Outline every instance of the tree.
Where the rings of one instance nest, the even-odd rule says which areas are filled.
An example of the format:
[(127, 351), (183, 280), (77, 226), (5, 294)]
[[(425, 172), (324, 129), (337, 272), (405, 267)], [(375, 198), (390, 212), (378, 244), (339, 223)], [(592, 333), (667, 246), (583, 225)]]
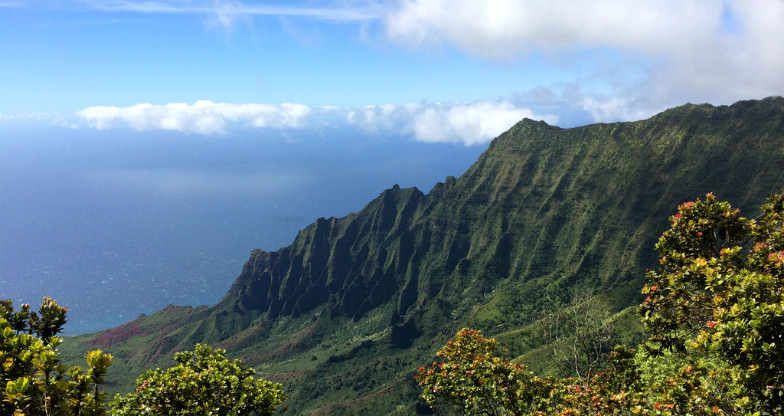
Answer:
[(103, 415), (106, 403), (105, 393), (98, 387), (105, 382), (103, 378), (113, 357), (98, 350), (88, 352), (86, 356), (88, 370), (62, 365), (57, 356), (57, 348), (62, 340), (58, 336), (66, 322), (66, 309), (50, 298), (44, 298), (38, 313), (31, 311), (29, 304), (23, 304), (19, 310), (15, 311), (10, 300), (0, 300), (0, 384), (2, 399), (0, 403), (0, 415)]
[(610, 352), (617, 341), (609, 306), (597, 296), (591, 295), (574, 296), (571, 305), (554, 304), (545, 316), (537, 322), (538, 331), (547, 344), (551, 345), (552, 353), (552, 362), (558, 369), (561, 377), (575, 377), (579, 379), (587, 379), (607, 364), (606, 355)]
[(143, 415), (245, 415), (271, 415), (286, 398), (279, 384), (254, 378), (254, 369), (242, 367), (239, 360), (230, 361), (225, 358), (225, 350), (212, 348), (198, 343), (193, 352), (188, 351), (180, 352), (175, 355), (176, 365), (164, 371), (157, 369), (146, 372), (137, 379), (136, 391), (123, 396), (117, 395), (112, 402), (113, 414), (120, 416)]
[(662, 235), (656, 246), (660, 254), (660, 271), (648, 273), (649, 284), (642, 290), (647, 297), (640, 308), (643, 322), (651, 334), (653, 352), (678, 351), (726, 362), (738, 385), (736, 407), (764, 414), (780, 414), (784, 409), (784, 195), (772, 195), (762, 207), (762, 214), (758, 220), (744, 218), (728, 202), (719, 202), (713, 194), (708, 194), (705, 199), (681, 204), (676, 214), (670, 218), (671, 228)]
[(676, 214), (670, 217), (671, 228), (663, 233), (655, 246), (660, 256), (660, 268), (656, 271), (648, 271), (647, 276), (650, 283), (642, 290), (647, 296), (640, 308), (643, 323), (651, 333), (651, 340), (656, 342), (659, 347), (669, 350), (684, 350), (687, 341), (699, 333), (713, 317), (713, 288), (707, 281), (713, 272), (738, 267), (740, 245), (746, 238), (752, 224), (727, 202), (719, 202), (713, 194), (708, 194), (705, 199), (681, 204)]
[[(420, 369), (418, 377), (424, 389), (422, 397), (432, 405), (442, 400), (461, 404), (468, 413), (500, 414), (486, 409), (501, 408), (503, 413), (541, 415), (624, 414), (647, 415), (778, 415), (784, 413), (784, 195), (771, 195), (758, 219), (746, 219), (730, 203), (718, 201), (712, 193), (703, 199), (681, 204), (656, 245), (660, 255), (660, 269), (646, 273), (649, 283), (641, 290), (647, 296), (639, 308), (643, 323), (650, 333), (649, 341), (635, 351), (620, 346), (607, 356), (610, 365), (606, 370), (583, 378), (539, 379), (527, 372), (506, 370), (508, 362), (492, 355), (497, 345), (471, 330), (464, 330), (438, 354), (450, 360)], [(477, 389), (475, 380), (463, 375), (468, 366), (486, 369), (485, 378), (493, 381), (493, 389)], [(524, 402), (535, 406), (515, 407), (516, 401), (504, 399), (508, 389), (496, 389), (497, 385), (515, 387), (513, 398), (546, 397)]]
[(433, 362), (432, 366), (420, 368), (416, 378), (423, 391), (421, 396), (431, 407), (439, 409), (449, 407), (471, 415), (552, 415), (617, 414), (625, 409), (630, 409), (641, 403), (633, 392), (638, 378), (633, 363), (634, 351), (619, 346), (606, 357), (611, 367), (604, 371), (579, 379), (570, 377), (558, 379), (541, 378), (526, 370), (524, 366), (493, 355), (498, 347), (494, 339), (482, 337), (481, 332), (464, 328), (436, 354), (443, 362)]
[(418, 383), (423, 389), (422, 397), (433, 407), (455, 406), (468, 414), (489, 415), (523, 414), (543, 407), (545, 398), (549, 396), (549, 381), (541, 379), (526, 371), (522, 365), (494, 356), (497, 344), (493, 338), (483, 338), (480, 331), (464, 328), (437, 353), (442, 362), (433, 362), (432, 367), (421, 367), (416, 377)]

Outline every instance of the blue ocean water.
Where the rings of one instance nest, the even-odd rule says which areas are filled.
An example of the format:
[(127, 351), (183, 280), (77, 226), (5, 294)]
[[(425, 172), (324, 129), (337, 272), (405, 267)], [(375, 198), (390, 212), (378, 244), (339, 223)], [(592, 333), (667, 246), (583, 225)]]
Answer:
[(373, 134), (350, 128), (327, 128), (316, 130), (241, 130), (225, 136), (207, 137), (170, 132), (103, 131), (33, 126), (2, 126), (0, 133), (0, 297), (37, 306), (43, 296), (51, 296), (69, 308), (66, 334), (76, 334), (109, 328), (172, 304), (195, 305), (216, 303), (229, 288), (252, 249), (275, 250), (290, 243), (298, 231), (320, 217), (341, 217), (357, 211), (391, 185), (416, 186), (425, 192), (448, 175), (460, 176), (486, 147), (414, 142), (410, 137)]

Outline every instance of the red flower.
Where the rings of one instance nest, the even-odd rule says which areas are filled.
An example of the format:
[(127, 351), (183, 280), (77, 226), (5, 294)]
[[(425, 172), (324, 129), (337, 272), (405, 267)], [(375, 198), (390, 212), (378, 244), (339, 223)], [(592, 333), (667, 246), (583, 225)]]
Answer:
[(705, 326), (709, 328), (713, 328), (716, 324), (716, 322), (714, 321), (708, 321)]
[(784, 262), (784, 251), (780, 251), (778, 252), (774, 252), (769, 254), (768, 257), (769, 261), (776, 262)]

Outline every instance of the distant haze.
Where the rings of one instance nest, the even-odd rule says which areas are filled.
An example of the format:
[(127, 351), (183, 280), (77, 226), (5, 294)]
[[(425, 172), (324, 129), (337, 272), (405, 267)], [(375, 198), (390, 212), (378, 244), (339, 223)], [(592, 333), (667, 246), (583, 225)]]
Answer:
[(70, 308), (66, 333), (81, 333), (104, 329), (157, 310), (171, 303), (188, 305), (213, 304), (221, 298), (240, 271), (251, 249), (275, 250), (292, 242), (296, 232), (320, 217), (341, 216), (357, 211), (391, 185), (416, 186), (425, 192), (448, 175), (461, 175), (486, 147), (441, 143), (421, 143), (406, 137), (374, 134), (351, 128), (319, 130), (256, 129), (215, 138), (172, 132), (97, 131), (80, 129), (19, 127), (5, 132), (0, 144), (0, 297), (39, 306), (42, 296), (51, 296)]

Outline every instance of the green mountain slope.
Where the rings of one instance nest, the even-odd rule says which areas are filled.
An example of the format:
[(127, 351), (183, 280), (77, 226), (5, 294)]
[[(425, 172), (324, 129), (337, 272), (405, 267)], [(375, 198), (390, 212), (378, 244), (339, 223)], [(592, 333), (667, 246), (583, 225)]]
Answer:
[(525, 119), (494, 140), (477, 162), (460, 178), (448, 178), (426, 194), (416, 189), (389, 188), (359, 212), (342, 218), (319, 219), (298, 234), (291, 245), (273, 253), (255, 250), (226, 296), (215, 307), (171, 307), (105, 332), (69, 339), (64, 351), (72, 356), (97, 346), (117, 356), (108, 378), (118, 380), (117, 390), (130, 391), (130, 383), (145, 367), (170, 365), (173, 352), (204, 342), (228, 349), (230, 354), (257, 368), (261, 374), (284, 383), (291, 414), (409, 414), (418, 409), (413, 375), (456, 330), (468, 325), (500, 338), (518, 356), (540, 347), (541, 340), (528, 329), (549, 303), (568, 303), (586, 293), (600, 294), (617, 312), (638, 303), (645, 270), (656, 266), (653, 245), (678, 203), (712, 192), (752, 214), (768, 194), (784, 190), (784, 98), (770, 98), (727, 106), (684, 105), (640, 122), (600, 124), (564, 129)]

